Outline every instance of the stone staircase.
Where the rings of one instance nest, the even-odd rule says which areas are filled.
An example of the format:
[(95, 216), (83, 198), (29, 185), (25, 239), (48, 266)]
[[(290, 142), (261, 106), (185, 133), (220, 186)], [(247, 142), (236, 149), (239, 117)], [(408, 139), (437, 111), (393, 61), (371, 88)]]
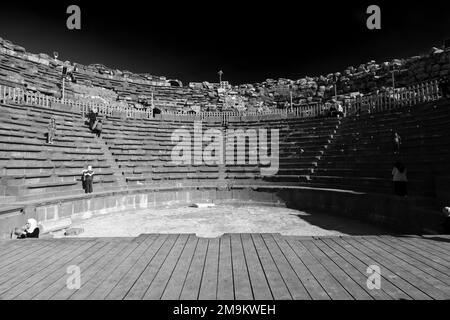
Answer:
[(125, 178), (121, 173), (121, 171), (114, 158), (106, 142), (101, 138), (95, 137), (94, 140), (96, 145), (100, 147), (103, 152), (106, 162), (111, 168), (114, 172), (114, 176), (117, 180), (117, 187), (121, 189), (127, 188), (127, 184)]

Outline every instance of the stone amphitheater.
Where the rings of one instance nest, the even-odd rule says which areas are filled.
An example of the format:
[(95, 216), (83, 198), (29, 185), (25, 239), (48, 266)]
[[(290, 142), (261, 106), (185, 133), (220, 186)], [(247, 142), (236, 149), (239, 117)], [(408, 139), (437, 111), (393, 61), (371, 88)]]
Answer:
[[(237, 85), (203, 82), (184, 84), (175, 79), (112, 69), (99, 64), (86, 66), (40, 54), (28, 53), (24, 48), (0, 38), (0, 238), (0, 299), (372, 299), (450, 299), (450, 238), (444, 234), (442, 208), (450, 204), (450, 141), (448, 135), (450, 103), (440, 83), (450, 74), (450, 48), (433, 48), (428, 54), (379, 64), (373, 61), (328, 75), (298, 79), (268, 79), (262, 83)], [(176, 144), (172, 135), (178, 128), (192, 133), (199, 122), (201, 126), (200, 136), (192, 134), (193, 153), (204, 150), (210, 143), (201, 134), (210, 131), (241, 130), (248, 133), (264, 128), (278, 132), (278, 171), (272, 175), (261, 174), (265, 164), (250, 161), (253, 155), (245, 140), (232, 147), (234, 157), (242, 156), (246, 163), (173, 163), (172, 152)], [(394, 196), (392, 189), (392, 165), (397, 160), (404, 162), (408, 170), (408, 197)], [(40, 239), (10, 240), (12, 229), (24, 225), (29, 217), (39, 221)], [(75, 291), (65, 288), (65, 274), (68, 265), (80, 265), (85, 285)], [(367, 267), (375, 264), (381, 267), (384, 284), (380, 290), (370, 290), (366, 285)], [(103, 119), (102, 136), (97, 138), (86, 124), (87, 113), (95, 108)], [(89, 165), (95, 170), (94, 193), (86, 195), (81, 186), (81, 171)], [(57, 128), (53, 144), (46, 144), (47, 127), (52, 117), (56, 119)], [(335, 105), (342, 107), (343, 117), (327, 117), (326, 110)], [(393, 133), (402, 137), (401, 151), (394, 152)], [(68, 70), (72, 77), (62, 80), (63, 69)], [(71, 236), (78, 229), (86, 232)]]

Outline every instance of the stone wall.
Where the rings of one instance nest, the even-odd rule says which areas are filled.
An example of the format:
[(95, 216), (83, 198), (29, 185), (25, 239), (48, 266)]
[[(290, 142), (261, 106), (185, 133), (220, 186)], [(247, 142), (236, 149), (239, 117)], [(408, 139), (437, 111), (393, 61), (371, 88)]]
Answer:
[[(396, 87), (407, 86), (420, 82), (450, 75), (450, 51), (432, 47), (429, 53), (404, 59), (394, 59), (388, 62), (379, 63), (372, 61), (356, 66), (349, 67), (342, 71), (319, 76), (305, 77), (296, 80), (286, 79), (268, 79), (260, 83), (222, 86), (216, 83), (200, 82), (193, 82), (183, 87), (171, 87), (171, 83), (182, 84), (175, 80), (168, 81), (166, 77), (146, 74), (138, 74), (106, 67), (100, 64), (94, 64), (85, 66), (68, 61), (64, 62), (52, 58), (46, 54), (28, 54), (25, 49), (0, 38), (0, 62), (10, 56), (22, 59), (19, 71), (11, 71), (10, 68), (0, 69), (2, 76), (12, 83), (25, 86), (27, 82), (27, 77), (37, 72), (34, 64), (41, 65), (52, 71), (61, 68), (63, 64), (77, 68), (76, 75), (82, 85), (99, 89), (103, 88), (112, 91), (117, 95), (116, 99), (147, 105), (150, 95), (154, 92), (155, 104), (162, 109), (190, 111), (193, 106), (200, 106), (201, 111), (215, 111), (244, 108), (248, 111), (265, 111), (272, 108), (284, 108), (290, 104), (290, 96), (292, 91), (293, 103), (297, 105), (314, 102), (323, 102), (334, 98), (334, 85), (336, 81), (339, 100), (345, 100), (351, 94), (365, 94), (392, 86), (392, 70), (395, 70)], [(27, 89), (45, 90), (50, 95), (59, 95), (59, 90), (56, 83), (54, 88), (49, 89), (45, 84), (38, 87), (32, 86)], [(68, 83), (67, 91), (74, 91)]]

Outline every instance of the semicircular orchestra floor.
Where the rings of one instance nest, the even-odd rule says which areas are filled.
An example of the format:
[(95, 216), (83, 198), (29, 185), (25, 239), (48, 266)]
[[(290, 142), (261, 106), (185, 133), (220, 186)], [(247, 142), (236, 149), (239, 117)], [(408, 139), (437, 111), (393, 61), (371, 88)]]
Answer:
[(200, 237), (217, 237), (227, 233), (279, 233), (283, 235), (306, 236), (329, 236), (352, 235), (385, 234), (387, 232), (368, 224), (357, 221), (325, 214), (312, 214), (280, 206), (276, 207), (270, 206), (221, 204), (213, 207), (205, 208), (198, 208), (186, 206), (180, 207), (171, 207), (133, 211), (127, 211), (95, 217), (77, 222), (72, 226), (85, 230), (77, 237), (135, 237), (141, 234), (156, 233), (192, 233)]

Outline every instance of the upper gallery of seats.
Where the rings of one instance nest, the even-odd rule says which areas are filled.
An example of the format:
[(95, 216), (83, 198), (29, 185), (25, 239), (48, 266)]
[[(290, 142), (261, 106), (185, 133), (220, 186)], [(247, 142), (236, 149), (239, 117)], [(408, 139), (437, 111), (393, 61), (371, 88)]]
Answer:
[(162, 110), (205, 111), (266, 111), (277, 108), (282, 108), (316, 102), (322, 103), (336, 98), (341, 101), (359, 95), (385, 90), (394, 86), (392, 74), (394, 71), (395, 87), (404, 87), (420, 82), (448, 76), (450, 71), (450, 48), (432, 48), (428, 53), (404, 59), (394, 59), (388, 62), (378, 63), (372, 61), (324, 76), (304, 77), (296, 80), (284, 79), (268, 79), (260, 83), (232, 85), (225, 81), (221, 83), (195, 82), (184, 84), (179, 80), (147, 74), (138, 74), (106, 67), (100, 64), (83, 65), (68, 61), (62, 61), (43, 53), (37, 54), (29, 53), (22, 47), (0, 38), (0, 84), (45, 94), (50, 96), (62, 97), (62, 75), (64, 67), (67, 72), (65, 84), (65, 97), (76, 101), (91, 100), (106, 103), (110, 102), (131, 104), (137, 107), (154, 106)]

